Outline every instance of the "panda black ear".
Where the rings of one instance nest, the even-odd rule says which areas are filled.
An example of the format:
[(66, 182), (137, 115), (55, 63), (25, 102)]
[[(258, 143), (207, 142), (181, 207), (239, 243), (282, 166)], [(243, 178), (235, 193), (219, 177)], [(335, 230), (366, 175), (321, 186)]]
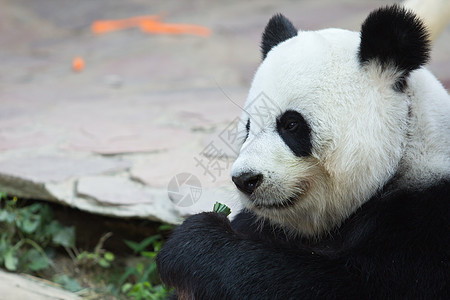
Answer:
[(361, 40), (359, 52), (359, 59), (362, 65), (374, 60), (384, 68), (393, 67), (398, 69), (402, 74), (395, 86), (402, 90), (406, 82), (405, 80), (411, 71), (417, 69), (426, 63), (429, 57), (430, 48), (429, 35), (422, 21), (413, 13), (397, 5), (394, 5), (376, 10), (369, 15), (363, 24), (361, 30)]
[(262, 37), (261, 48), (263, 59), (267, 56), (267, 54), (272, 48), (280, 43), (297, 35), (297, 30), (294, 26), (286, 17), (281, 14), (276, 14), (271, 18), (266, 26)]

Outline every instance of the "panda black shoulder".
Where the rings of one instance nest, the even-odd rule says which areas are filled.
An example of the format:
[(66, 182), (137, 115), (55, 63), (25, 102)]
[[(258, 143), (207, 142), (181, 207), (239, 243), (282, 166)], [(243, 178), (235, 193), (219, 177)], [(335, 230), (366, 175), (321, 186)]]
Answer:
[[(322, 294), (325, 298), (331, 295), (329, 290), (324, 290), (322, 284), (328, 278), (343, 278), (352, 274), (353, 289), (341, 286), (335, 298), (384, 298), (409, 297), (445, 299), (450, 295), (450, 290), (445, 279), (449, 270), (450, 236), (447, 230), (450, 226), (450, 180), (444, 180), (423, 190), (411, 190), (403, 189), (387, 192), (381, 192), (368, 201), (340, 226), (317, 241), (286, 235), (277, 227), (257, 219), (251, 212), (244, 211), (238, 215), (232, 223), (233, 228), (247, 239), (263, 240), (267, 242), (267, 247), (276, 252), (287, 246), (290, 253), (297, 253), (296, 259), (286, 255), (285, 259), (286, 265), (294, 265), (300, 263), (304, 270), (310, 271), (312, 277), (321, 278), (321, 283), (307, 281), (307, 285), (316, 289), (316, 296)], [(286, 298), (294, 296), (305, 297), (306, 292), (300, 288), (304, 281), (289, 277), (288, 271), (279, 273), (267, 274), (268, 271), (263, 265), (254, 267), (255, 274), (266, 274), (272, 279), (283, 278), (291, 278), (292, 282), (286, 281), (298, 287), (298, 291), (289, 291), (288, 287), (280, 287), (280, 283), (275, 284), (280, 294)], [(320, 260), (318, 269), (308, 269), (308, 262), (314, 259)], [(395, 284), (380, 290), (380, 286), (394, 279)], [(313, 254), (307, 260), (302, 256), (306, 253)], [(240, 261), (244, 266), (246, 262), (244, 258)], [(331, 273), (322, 273), (325, 268)], [(345, 267), (345, 271), (340, 266), (341, 262)], [(246, 249), (251, 253), (255, 249)], [(405, 290), (397, 289), (404, 286)], [(330, 271), (328, 266), (333, 266)]]
[(388, 251), (392, 251), (391, 247), (399, 248), (416, 246), (420, 249), (428, 249), (435, 252), (441, 244), (441, 251), (450, 251), (450, 236), (447, 231), (450, 226), (450, 179), (445, 179), (423, 190), (415, 190), (403, 189), (380, 193), (368, 201), (348, 219), (344, 223), (339, 230), (339, 234), (348, 238), (352, 245), (356, 246), (361, 243), (367, 248), (378, 247), (383, 244), (390, 245)]
[(386, 251), (386, 258), (392, 254), (392, 246), (398, 250), (403, 248), (416, 246), (420, 249), (427, 249), (434, 252), (441, 245), (441, 251), (450, 253), (450, 236), (447, 231), (450, 226), (450, 179), (446, 179), (423, 190), (413, 190), (403, 189), (381, 192), (374, 196), (355, 212), (340, 226), (321, 238), (319, 243), (298, 237), (288, 235), (285, 231), (278, 227), (270, 224), (266, 221), (260, 220), (252, 213), (245, 210), (238, 214), (232, 223), (234, 230), (251, 238), (279, 241), (297, 244), (300, 248), (309, 248), (331, 256), (338, 256), (343, 252), (359, 251), (364, 248), (368, 251)]

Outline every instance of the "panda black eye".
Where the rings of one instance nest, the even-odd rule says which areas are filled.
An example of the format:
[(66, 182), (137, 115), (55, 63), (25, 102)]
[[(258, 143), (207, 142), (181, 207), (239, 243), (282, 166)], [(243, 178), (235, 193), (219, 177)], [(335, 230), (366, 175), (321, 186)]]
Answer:
[(311, 140), (311, 129), (309, 125), (304, 118), (299, 112), (292, 110), (287, 110), (281, 115), (277, 118), (276, 125), (276, 130), (284, 142), (292, 151), (295, 155), (300, 157), (307, 156), (311, 154), (312, 145)]
[(297, 129), (298, 125), (298, 122), (292, 121), (288, 122), (287, 121), (285, 128), (285, 130), (290, 131), (295, 131), (293, 130)]

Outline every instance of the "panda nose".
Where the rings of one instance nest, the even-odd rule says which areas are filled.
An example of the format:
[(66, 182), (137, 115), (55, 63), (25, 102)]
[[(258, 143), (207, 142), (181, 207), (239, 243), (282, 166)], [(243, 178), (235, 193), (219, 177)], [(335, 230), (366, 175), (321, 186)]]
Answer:
[(241, 175), (237, 176), (232, 176), (232, 180), (235, 184), (239, 190), (248, 195), (251, 195), (261, 183), (263, 178), (263, 174), (257, 174), (250, 172), (246, 172), (248, 173), (242, 173)]

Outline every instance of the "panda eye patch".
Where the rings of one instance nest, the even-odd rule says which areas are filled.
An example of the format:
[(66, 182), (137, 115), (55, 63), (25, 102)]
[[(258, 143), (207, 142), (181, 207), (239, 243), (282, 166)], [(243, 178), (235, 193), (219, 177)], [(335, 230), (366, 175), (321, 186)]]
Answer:
[(288, 110), (279, 117), (276, 122), (276, 128), (278, 133), (284, 142), (291, 150), (296, 156), (307, 156), (311, 154), (312, 145), (311, 140), (311, 130), (309, 125), (300, 113), (296, 111), (292, 110)]

